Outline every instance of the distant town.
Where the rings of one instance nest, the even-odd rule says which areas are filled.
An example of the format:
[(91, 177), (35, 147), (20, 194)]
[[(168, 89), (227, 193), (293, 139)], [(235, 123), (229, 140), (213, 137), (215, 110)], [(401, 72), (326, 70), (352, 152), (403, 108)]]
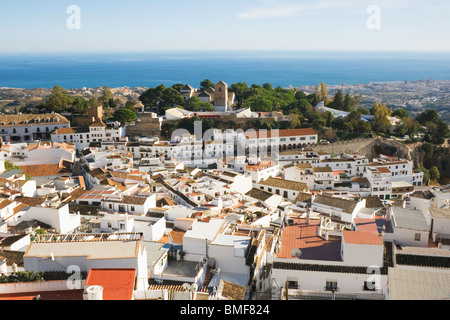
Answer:
[(330, 86), (323, 83), (310, 87), (286, 88), (238, 83), (214, 82), (207, 78), (199, 84), (180, 84), (150, 88), (108, 88), (0, 89), (0, 300), (212, 300), (216, 301), (313, 300), (441, 300), (450, 298), (450, 188), (449, 109), (450, 81), (429, 80), (409, 82)]

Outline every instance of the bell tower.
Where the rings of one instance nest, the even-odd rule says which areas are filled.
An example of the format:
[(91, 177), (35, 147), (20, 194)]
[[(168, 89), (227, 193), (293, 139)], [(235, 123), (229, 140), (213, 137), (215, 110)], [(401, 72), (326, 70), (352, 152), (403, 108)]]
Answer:
[(214, 105), (216, 106), (225, 107), (225, 109), (227, 109), (228, 103), (228, 86), (225, 82), (221, 81), (215, 85), (214, 91)]

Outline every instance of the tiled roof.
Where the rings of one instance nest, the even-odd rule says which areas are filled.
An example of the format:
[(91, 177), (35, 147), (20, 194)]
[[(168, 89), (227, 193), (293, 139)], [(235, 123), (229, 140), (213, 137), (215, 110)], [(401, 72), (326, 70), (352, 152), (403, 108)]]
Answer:
[(303, 192), (299, 192), (299, 193), (296, 198), (295, 197), (294, 203), (301, 202), (310, 202), (311, 198), (312, 198), (312, 194)]
[(173, 243), (182, 244), (183, 244), (183, 237), (186, 232), (186, 231), (174, 229), (169, 232), (169, 238)]
[(417, 255), (411, 254), (396, 254), (396, 263), (399, 265), (405, 265), (423, 267), (442, 268), (446, 269), (450, 269), (450, 257), (446, 256)]
[(42, 197), (26, 197), (18, 196), (20, 197), (16, 197), (15, 200), (16, 201), (20, 202), (29, 206), (38, 206), (45, 202), (46, 199)]
[(379, 173), (390, 173), (391, 171), (386, 167), (376, 167), (376, 169), (377, 169)]
[(380, 198), (376, 196), (371, 196), (367, 197), (365, 197), (361, 198), (366, 200), (366, 208), (383, 208), (384, 206)]
[(124, 203), (138, 205), (144, 205), (148, 198), (147, 197), (129, 196), (122, 196), (122, 201), (120, 202)]
[[(273, 265), (274, 269), (288, 270), (309, 271), (317, 272), (336, 273), (366, 274), (368, 274), (368, 267), (349, 266), (337, 265), (315, 264), (293, 263), (275, 261)], [(387, 275), (387, 268), (383, 266), (380, 270), (380, 275)]]
[(276, 178), (273, 178), (269, 177), (269, 178), (263, 181), (258, 182), (258, 184), (266, 186), (269, 186), (282, 189), (286, 189), (296, 191), (307, 191), (308, 189), (307, 185), (305, 183), (294, 181)]
[(76, 134), (85, 133), (89, 133), (89, 128), (87, 127), (69, 127), (65, 128), (56, 129), (55, 134)]
[[(69, 120), (61, 115), (56, 113), (52, 114), (28, 114), (6, 115), (0, 115), (0, 126), (28, 126), (32, 125), (53, 124), (70, 124)], [(59, 120), (56, 122), (45, 122), (44, 119), (48, 119), (51, 121), (55, 119)], [(37, 120), (40, 122), (35, 122)]]
[(254, 188), (245, 194), (248, 196), (259, 200), (264, 201), (273, 196), (275, 194), (273, 194), (269, 192)]
[(316, 197), (315, 195), (314, 203), (321, 204), (325, 205), (342, 209), (344, 213), (352, 213), (355, 208), (357, 204), (357, 202), (340, 198), (324, 195), (317, 195)]
[(31, 165), (21, 166), (21, 168), (25, 174), (27, 174), (33, 177), (55, 176), (62, 175), (71, 175), (72, 171), (73, 163), (64, 160), (59, 163), (50, 164), (42, 165)]
[[(279, 252), (277, 258), (308, 260), (340, 261), (341, 261), (341, 256), (340, 252), (341, 246), (341, 241), (330, 236), (328, 241), (317, 236), (317, 228), (319, 225), (319, 220), (311, 219), (309, 224), (306, 223), (306, 219), (295, 219), (293, 225), (286, 226), (281, 237), (281, 247)], [(298, 258), (293, 258), (291, 251), (294, 249), (301, 249), (302, 255)]]
[(331, 167), (314, 167), (313, 170), (314, 173), (319, 172), (317, 173), (331, 172), (333, 171)]
[(230, 299), (228, 300), (244, 300), (245, 293), (246, 291), (246, 287), (236, 284), (222, 280), (219, 287), (220, 293), (223, 297)]
[(86, 280), (85, 287), (95, 285), (99, 285), (103, 287), (103, 300), (132, 300), (135, 283), (136, 269), (95, 269), (91, 268)]
[(303, 129), (296, 129), (278, 130), (278, 136), (274, 134), (276, 131), (262, 131), (260, 130), (252, 132), (246, 132), (245, 135), (248, 138), (261, 138), (268, 137), (266, 138), (272, 137), (273, 133), (275, 138), (276, 137), (281, 137), (302, 136), (308, 136), (317, 135), (317, 133), (314, 129), (310, 128), (307, 128)]
[(372, 232), (358, 231), (343, 231), (343, 235), (344, 241), (347, 244), (354, 244), (375, 245), (383, 245), (383, 240), (381, 236)]

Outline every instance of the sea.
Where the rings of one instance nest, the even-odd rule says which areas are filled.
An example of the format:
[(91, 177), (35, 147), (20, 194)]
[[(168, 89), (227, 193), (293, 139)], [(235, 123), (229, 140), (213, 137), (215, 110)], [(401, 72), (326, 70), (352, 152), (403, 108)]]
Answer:
[(214, 82), (222, 80), (229, 84), (243, 82), (249, 85), (269, 83), (273, 86), (290, 87), (312, 86), (324, 81), (327, 85), (356, 84), (365, 84), (373, 82), (415, 81), (432, 79), (439, 80), (450, 80), (450, 52), (380, 52), (313, 51), (161, 51), (153, 52), (40, 53), (0, 54), (0, 87), (33, 89), (34, 88), (51, 88), (58, 85), (67, 89), (88, 87), (92, 88), (105, 86), (116, 87), (153, 87), (162, 84), (169, 86), (176, 84), (189, 84), (194, 87), (199, 87), (202, 80), (209, 79)]

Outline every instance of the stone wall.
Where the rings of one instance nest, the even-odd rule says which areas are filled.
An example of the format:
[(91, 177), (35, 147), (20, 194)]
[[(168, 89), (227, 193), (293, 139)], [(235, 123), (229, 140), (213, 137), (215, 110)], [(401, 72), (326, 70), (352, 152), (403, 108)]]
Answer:
[(418, 148), (420, 144), (409, 146), (397, 141), (382, 138), (378, 138), (354, 139), (352, 140), (340, 141), (327, 145), (316, 145), (311, 147), (312, 150), (317, 152), (332, 153), (339, 155), (343, 153), (356, 154), (361, 154), (372, 160), (376, 155), (374, 151), (375, 147), (382, 147), (395, 148), (394, 156), (410, 160), (414, 160)]

